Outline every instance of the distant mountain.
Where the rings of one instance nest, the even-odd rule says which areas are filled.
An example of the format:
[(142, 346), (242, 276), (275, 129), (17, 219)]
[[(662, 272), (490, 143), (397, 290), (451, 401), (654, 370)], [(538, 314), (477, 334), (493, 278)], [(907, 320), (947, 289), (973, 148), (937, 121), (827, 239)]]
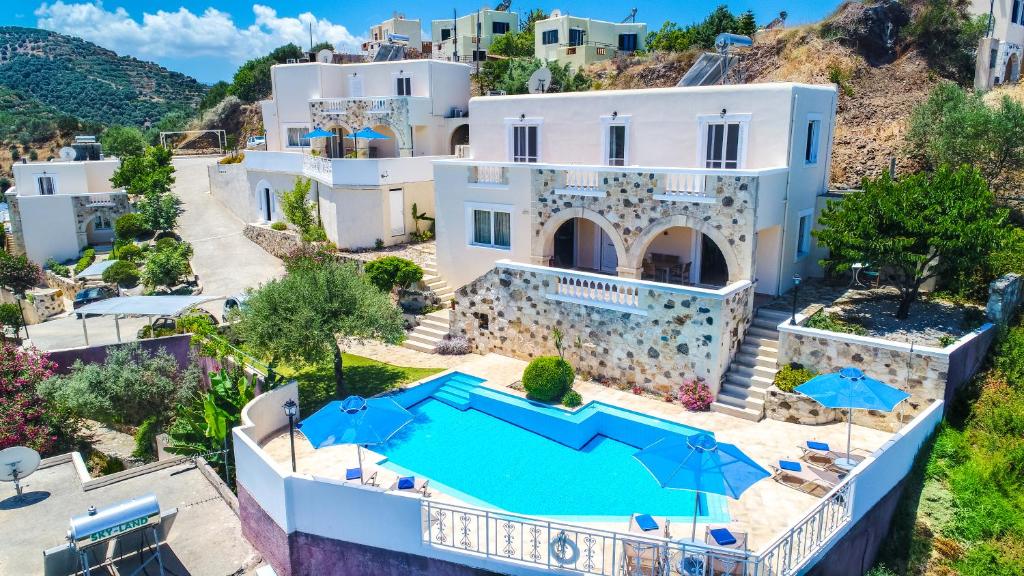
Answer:
[(141, 126), (147, 118), (155, 122), (169, 112), (180, 111), (190, 115), (208, 87), (188, 76), (168, 70), (156, 64), (118, 55), (114, 52), (78, 38), (38, 29), (17, 27), (0, 27), (0, 86), (36, 100), (45, 108), (89, 122)]

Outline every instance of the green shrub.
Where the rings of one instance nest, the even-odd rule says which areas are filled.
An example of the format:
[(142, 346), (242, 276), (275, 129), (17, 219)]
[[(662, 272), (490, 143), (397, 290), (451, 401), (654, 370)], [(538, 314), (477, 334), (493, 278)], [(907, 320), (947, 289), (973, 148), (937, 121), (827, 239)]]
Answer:
[(124, 240), (131, 240), (150, 232), (143, 215), (136, 213), (130, 213), (120, 216), (114, 223), (115, 236), (119, 239)]
[(804, 325), (809, 328), (813, 328), (838, 333), (846, 333), (858, 335), (868, 335), (867, 329), (860, 325), (842, 319), (839, 315), (832, 313), (825, 313), (824, 310), (820, 310), (807, 319)]
[(785, 392), (793, 392), (795, 388), (816, 376), (816, 373), (803, 367), (800, 363), (791, 363), (782, 367), (777, 373), (774, 380), (774, 385), (781, 390)]
[(308, 243), (315, 242), (324, 242), (328, 240), (325, 229), (320, 226), (312, 226), (300, 234), (303, 241)]
[(171, 250), (176, 249), (179, 244), (178, 240), (172, 237), (162, 237), (156, 241), (154, 247), (156, 251), (160, 251)]
[(159, 420), (156, 416), (151, 416), (142, 422), (135, 432), (134, 437), (135, 446), (132, 455), (133, 457), (142, 459), (147, 461), (155, 459), (156, 455), (155, 448), (155, 439), (160, 430)]
[(58, 262), (54, 258), (50, 258), (44, 263), (44, 268), (60, 276), (66, 277), (70, 278), (71, 274), (69, 267)]
[(278, 231), (283, 231), (287, 229), (287, 225), (285, 223), (281, 222), (278, 221), (271, 224), (271, 229)]
[(11, 327), (17, 330), (23, 326), (20, 306), (16, 303), (0, 303), (0, 339), (4, 338), (3, 327)]
[(365, 264), (364, 271), (370, 282), (384, 292), (389, 292), (397, 286), (404, 289), (421, 280), (423, 276), (422, 268), (409, 260), (395, 256), (386, 256)]
[(571, 389), (566, 391), (562, 398), (562, 404), (569, 408), (574, 408), (580, 406), (582, 403), (582, 396), (576, 391)]
[(103, 282), (115, 284), (125, 287), (131, 287), (136, 286), (140, 278), (140, 274), (137, 266), (129, 261), (118, 260), (105, 270), (102, 275)]
[(112, 257), (120, 261), (133, 262), (138, 262), (143, 258), (144, 250), (133, 242), (115, 247), (112, 253)]
[(536, 358), (529, 363), (523, 374), (522, 382), (528, 396), (533, 399), (546, 402), (560, 399), (570, 387), (575, 378), (575, 374), (570, 364), (557, 356), (545, 356)]
[(95, 250), (92, 248), (88, 248), (83, 251), (81, 256), (74, 269), (75, 274), (80, 273), (94, 262), (96, 258)]
[(116, 457), (108, 455), (97, 450), (93, 450), (89, 456), (86, 465), (91, 475), (96, 476), (103, 476), (123, 471), (126, 467), (123, 461)]

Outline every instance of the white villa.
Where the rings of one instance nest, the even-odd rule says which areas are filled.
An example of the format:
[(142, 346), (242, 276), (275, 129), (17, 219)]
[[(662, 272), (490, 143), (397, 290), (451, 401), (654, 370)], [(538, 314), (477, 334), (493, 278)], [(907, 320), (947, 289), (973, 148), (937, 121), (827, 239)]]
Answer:
[(453, 19), (432, 20), (431, 25), (431, 34), (433, 58), (447, 61), (474, 62), (486, 60), (489, 47), (495, 37), (518, 29), (519, 22), (517, 13), (512, 12), (483, 9)]
[[(313, 179), (311, 198), (318, 203), (318, 214), (330, 240), (342, 248), (372, 247), (379, 242), (390, 245), (407, 241), (415, 226), (410, 209), (415, 202), (418, 211), (433, 215), (433, 160), (454, 154), (458, 145), (468, 143), (467, 113), (470, 66), (426, 59), (358, 64), (303, 63), (279, 65), (272, 67), (273, 97), (261, 103), (267, 142), (267, 151), (247, 151), (244, 163), (249, 189), (238, 194), (245, 202), (232, 201), (234, 210), (247, 222), (269, 222), (283, 219), (277, 194), (293, 187), (298, 176)], [(354, 139), (347, 137), (367, 127), (387, 139)], [(333, 133), (333, 137), (309, 140), (305, 136), (317, 127)]]
[(111, 244), (113, 240), (113, 223), (116, 218), (130, 210), (126, 193), (112, 188), (110, 178), (121, 163), (116, 159), (16, 163), (13, 167), (15, 186), (6, 191), (15, 253), (28, 255), (29, 259), (41, 265), (51, 257), (60, 262), (77, 258), (81, 250), (89, 246), (99, 246)]
[(618, 55), (633, 52), (644, 48), (647, 31), (647, 24), (626, 22), (617, 23), (559, 14), (554, 14), (547, 19), (538, 21), (535, 26), (535, 57), (550, 61), (556, 61), (562, 64), (570, 64), (576, 69), (597, 62), (610, 59)]
[(991, 23), (988, 32), (980, 43), (976, 63), (975, 88), (981, 90), (991, 89), (995, 85), (1018, 82), (1021, 74), (1021, 60), (1024, 55), (1024, 4), (1017, 0), (972, 0), (968, 7), (972, 15), (990, 17)]
[(372, 57), (380, 46), (386, 44), (399, 44), (423, 53), (427, 56), (431, 55), (428, 50), (424, 52), (424, 44), (422, 38), (421, 21), (417, 19), (407, 19), (401, 14), (396, 13), (393, 17), (371, 27), (369, 32), (368, 39), (363, 45), (363, 49)]

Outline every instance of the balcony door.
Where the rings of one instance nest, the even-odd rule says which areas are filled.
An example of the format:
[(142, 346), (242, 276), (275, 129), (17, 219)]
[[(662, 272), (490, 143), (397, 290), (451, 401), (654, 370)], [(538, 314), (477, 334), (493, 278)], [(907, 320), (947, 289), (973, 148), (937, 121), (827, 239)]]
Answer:
[(701, 136), (700, 165), (706, 168), (715, 169), (741, 169), (745, 167), (747, 128), (749, 121), (749, 115), (745, 114), (710, 116), (701, 118)]
[(603, 228), (597, 227), (599, 232), (600, 262), (600, 272), (607, 274), (614, 275), (617, 273), (618, 261), (614, 243), (609, 235)]

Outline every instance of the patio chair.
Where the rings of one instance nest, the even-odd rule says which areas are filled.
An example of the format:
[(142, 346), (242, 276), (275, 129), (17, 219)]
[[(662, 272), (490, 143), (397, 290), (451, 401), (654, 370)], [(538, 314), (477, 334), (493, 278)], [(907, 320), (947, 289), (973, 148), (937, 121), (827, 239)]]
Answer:
[(428, 490), (429, 480), (412, 476), (398, 477), (388, 490), (403, 492), (416, 492), (420, 493), (425, 497), (431, 496)]
[(743, 563), (743, 557), (747, 553), (748, 534), (744, 532), (733, 532), (725, 527), (715, 527), (707, 526), (705, 534), (705, 543), (728, 549), (743, 552), (734, 556), (728, 552), (716, 553), (709, 553), (709, 564), (710, 574), (714, 576), (721, 575), (741, 575), (745, 573), (745, 567)]
[(655, 279), (656, 274), (656, 270), (653, 261), (648, 258), (644, 258), (642, 265), (642, 275), (643, 279), (650, 280)]
[[(814, 465), (839, 473), (843, 473), (848, 472), (848, 470), (837, 466), (835, 461), (839, 459), (845, 459), (847, 456), (845, 452), (839, 452), (831, 449), (827, 443), (816, 441), (808, 440), (804, 446), (800, 446), (802, 451), (801, 460)], [(872, 453), (862, 449), (856, 448), (850, 451), (849, 459), (858, 464)]]
[(364, 466), (361, 468), (357, 467), (353, 468), (349, 468), (345, 470), (345, 481), (358, 481), (365, 485), (378, 486), (378, 470), (375, 469), (368, 466)]
[(840, 476), (834, 472), (814, 467), (809, 464), (781, 459), (778, 466), (771, 466), (773, 472), (772, 479), (782, 484), (820, 498), (825, 495), (841, 481)]
[(663, 559), (663, 546), (652, 542), (634, 541), (622, 539), (624, 576), (658, 576), (662, 575)]

